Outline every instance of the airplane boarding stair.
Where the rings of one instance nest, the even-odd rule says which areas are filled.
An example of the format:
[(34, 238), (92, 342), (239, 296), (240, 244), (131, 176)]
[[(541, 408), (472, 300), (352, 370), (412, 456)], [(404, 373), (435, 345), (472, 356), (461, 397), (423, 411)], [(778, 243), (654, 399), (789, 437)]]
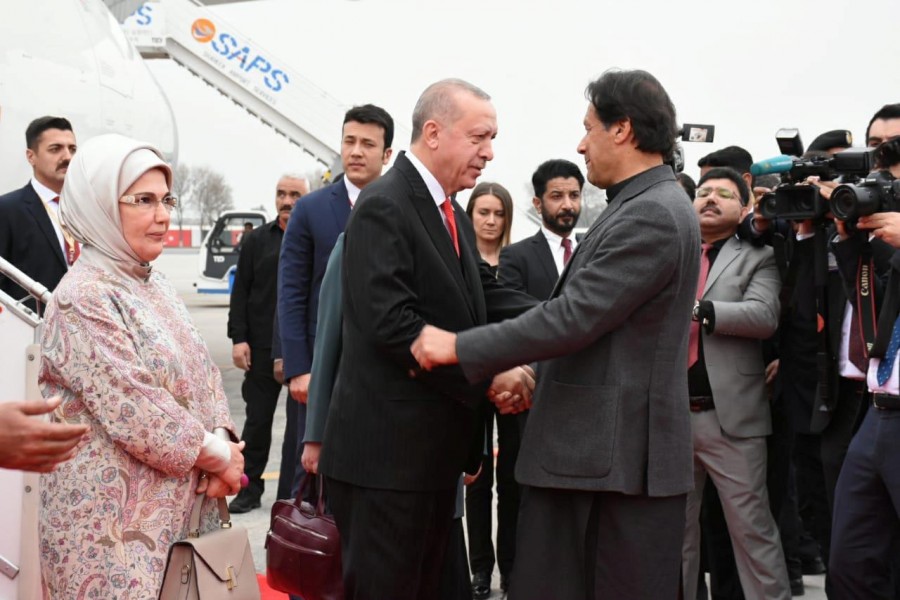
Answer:
[(294, 143), (335, 173), (341, 171), (336, 129), (342, 122), (346, 107), (250, 39), (205, 6), (194, 0), (159, 0), (142, 4), (122, 24), (126, 35), (145, 59), (170, 58), (190, 71)]

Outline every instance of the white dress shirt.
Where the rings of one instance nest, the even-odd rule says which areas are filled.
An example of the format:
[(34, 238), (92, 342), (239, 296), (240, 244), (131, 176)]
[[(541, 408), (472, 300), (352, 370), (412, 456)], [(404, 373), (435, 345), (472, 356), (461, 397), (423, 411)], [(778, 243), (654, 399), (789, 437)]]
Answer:
[[(557, 276), (561, 275), (565, 265), (564, 260), (565, 249), (562, 245), (563, 237), (546, 228), (543, 224), (541, 230), (547, 241), (557, 269)], [(572, 253), (574, 253), (575, 248), (577, 243), (573, 236), (570, 236)]]
[(361, 189), (354, 185), (345, 174), (343, 180), (349, 198), (351, 209), (355, 204), (361, 191)]
[(50, 189), (32, 177), (30, 182), (33, 188), (43, 203), (52, 213), (50, 219), (58, 240), (63, 256), (66, 257), (66, 251), (65, 242), (59, 222), (58, 212), (59, 208), (57, 203), (52, 200), (58, 197), (58, 193)]

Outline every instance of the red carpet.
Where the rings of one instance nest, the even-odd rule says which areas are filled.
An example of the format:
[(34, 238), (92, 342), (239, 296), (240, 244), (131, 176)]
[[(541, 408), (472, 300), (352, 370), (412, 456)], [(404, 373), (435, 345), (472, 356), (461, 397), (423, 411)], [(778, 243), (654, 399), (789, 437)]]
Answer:
[(286, 600), (290, 597), (282, 592), (274, 590), (269, 587), (264, 573), (258, 573), (257, 576), (261, 596), (261, 600)]

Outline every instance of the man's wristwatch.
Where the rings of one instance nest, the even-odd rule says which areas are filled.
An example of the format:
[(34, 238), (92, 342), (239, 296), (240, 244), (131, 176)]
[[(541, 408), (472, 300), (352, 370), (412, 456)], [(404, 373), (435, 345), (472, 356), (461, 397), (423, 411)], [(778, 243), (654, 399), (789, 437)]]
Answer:
[(696, 300), (692, 310), (692, 320), (694, 321), (698, 321), (699, 319), (699, 314), (700, 304), (699, 300)]

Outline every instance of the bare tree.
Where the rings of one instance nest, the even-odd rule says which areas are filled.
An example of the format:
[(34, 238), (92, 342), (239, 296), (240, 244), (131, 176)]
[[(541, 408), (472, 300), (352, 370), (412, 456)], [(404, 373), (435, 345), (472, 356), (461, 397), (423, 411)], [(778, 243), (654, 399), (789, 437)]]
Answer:
[[(189, 166), (180, 162), (174, 171), (171, 193), (179, 199), (175, 209), (175, 219), (179, 230), (183, 229), (184, 215), (186, 207), (190, 204), (192, 191), (195, 183), (192, 170)], [(183, 242), (183, 238), (179, 235), (179, 247)]]
[(232, 209), (234, 205), (231, 188), (222, 174), (207, 167), (197, 167), (192, 170), (193, 186), (190, 194), (192, 207), (196, 210), (200, 217), (201, 228), (211, 228), (224, 210)]

